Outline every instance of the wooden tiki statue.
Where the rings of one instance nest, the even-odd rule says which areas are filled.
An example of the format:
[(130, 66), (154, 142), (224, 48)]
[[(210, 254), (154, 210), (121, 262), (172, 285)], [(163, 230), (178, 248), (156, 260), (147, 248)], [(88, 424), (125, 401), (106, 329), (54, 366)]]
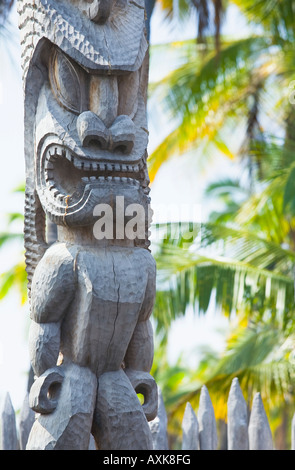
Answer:
[[(25, 118), (26, 195), (25, 206), (25, 242), (31, 322), (29, 345), (35, 380), (30, 392), (30, 405), (37, 412), (27, 445), (29, 450), (87, 449), (91, 433), (98, 449), (152, 449), (152, 441), (148, 422), (157, 414), (157, 386), (150, 374), (153, 358), (153, 335), (150, 320), (155, 294), (155, 262), (149, 250), (149, 182), (146, 163), (148, 136), (146, 117), (146, 101), (148, 70), (148, 47), (144, 27), (145, 19), (144, 0), (21, 0), (18, 4), (22, 48)], [(51, 226), (57, 227), (57, 239), (50, 244), (46, 230)], [(144, 403), (140, 404), (136, 393), (143, 393)]]

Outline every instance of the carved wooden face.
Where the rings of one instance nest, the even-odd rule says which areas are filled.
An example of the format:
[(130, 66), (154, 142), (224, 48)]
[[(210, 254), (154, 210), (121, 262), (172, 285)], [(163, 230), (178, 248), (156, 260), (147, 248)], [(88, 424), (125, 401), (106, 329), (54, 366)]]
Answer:
[(56, 223), (65, 223), (69, 225), (85, 225), (93, 222), (93, 207), (99, 203), (111, 203), (115, 195), (123, 195), (126, 199), (126, 203), (139, 202), (146, 198), (148, 182), (146, 163), (146, 152), (148, 140), (146, 117), (146, 106), (147, 66), (146, 59), (138, 71), (131, 72), (121, 71), (88, 70), (82, 67), (56, 47), (52, 47), (47, 64), (47, 78), (40, 92), (36, 116), (36, 156), (37, 190), (43, 207)]

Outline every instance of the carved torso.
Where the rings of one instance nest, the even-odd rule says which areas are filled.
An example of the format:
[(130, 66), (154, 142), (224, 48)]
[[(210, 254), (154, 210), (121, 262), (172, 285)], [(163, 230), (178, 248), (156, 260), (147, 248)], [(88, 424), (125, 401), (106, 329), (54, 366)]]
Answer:
[[(149, 319), (152, 310), (155, 286), (155, 261), (147, 250), (140, 248), (125, 248), (119, 247), (97, 248), (57, 243), (47, 250), (36, 270), (32, 285), (31, 301), (32, 319), (39, 323), (61, 322), (61, 344), (60, 351), (65, 362), (69, 359), (84, 367), (88, 367), (99, 377), (103, 372), (117, 370), (124, 365), (125, 356), (136, 325)], [(151, 366), (149, 357), (147, 365)]]

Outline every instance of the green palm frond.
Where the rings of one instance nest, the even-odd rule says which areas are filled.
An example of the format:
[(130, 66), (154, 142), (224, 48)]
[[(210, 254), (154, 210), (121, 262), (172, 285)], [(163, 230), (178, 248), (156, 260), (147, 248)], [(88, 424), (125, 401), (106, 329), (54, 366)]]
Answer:
[(27, 277), (25, 269), (25, 263), (24, 259), (17, 263), (11, 268), (6, 271), (0, 275), (0, 300), (2, 300), (12, 289), (16, 289), (20, 296), (22, 306), (27, 300)]
[(200, 58), (196, 63), (189, 61), (161, 81), (158, 85), (165, 88), (165, 94), (167, 103), (173, 114), (182, 118), (189, 118), (190, 114), (202, 110), (206, 110), (211, 100), (215, 101), (220, 99), (225, 92), (227, 96), (230, 88), (233, 96), (238, 91), (241, 84), (236, 81), (238, 77), (245, 84), (247, 78), (249, 79), (251, 68), (263, 51), (267, 52), (271, 44), (269, 39), (265, 37), (257, 37), (253, 37), (229, 42), (223, 41), (223, 46), (217, 59), (214, 50), (206, 55), (200, 62)]
[[(198, 380), (207, 386), (210, 391), (210, 395), (213, 402), (216, 418), (226, 419), (227, 405), (227, 399), (232, 381), (237, 376), (245, 397), (249, 404), (256, 392), (260, 392), (268, 411), (276, 404), (290, 400), (293, 390), (292, 384), (295, 377), (295, 365), (293, 354), (295, 338), (288, 335), (289, 331), (269, 322), (252, 324), (246, 328), (240, 325), (233, 330), (227, 342), (225, 350), (220, 357), (204, 356), (197, 373)], [(172, 415), (182, 408), (187, 401), (194, 403), (197, 399), (201, 388), (196, 384), (195, 389), (182, 396), (169, 410)]]
[(261, 0), (231, 0), (231, 2), (238, 6), (241, 11), (252, 24), (255, 23), (261, 26), (273, 36), (278, 42), (286, 40), (290, 41), (294, 41), (295, 29), (295, 15), (294, 0), (271, 0), (267, 1)]
[(176, 4), (173, 0), (158, 0), (159, 3), (163, 12), (164, 12), (165, 18), (166, 20), (170, 21), (176, 18), (180, 22), (184, 20), (190, 15), (191, 11), (192, 4), (191, 4), (190, 0), (179, 0), (177, 3), (177, 8), (175, 8)]
[(166, 240), (161, 244), (160, 248), (155, 254), (158, 270), (158, 290), (154, 314), (159, 332), (163, 331), (176, 318), (184, 315), (189, 305), (195, 306), (199, 313), (207, 312), (210, 301), (214, 297), (217, 307), (222, 309), (226, 315), (242, 310), (249, 315), (262, 317), (266, 314), (277, 315), (283, 311), (286, 318), (294, 311), (294, 294), (293, 269), (295, 258), (294, 252), (267, 240), (245, 229), (234, 228), (211, 223), (202, 225), (201, 244), (187, 244), (185, 248), (179, 246), (179, 241)]
[(235, 221), (239, 226), (258, 232), (266, 239), (280, 245), (286, 243), (293, 248), (292, 233), (294, 230), (294, 218), (289, 216), (286, 210), (287, 201), (285, 196), (285, 207), (284, 204), (284, 195), (286, 191), (286, 184), (293, 166), (280, 172), (274, 178), (255, 193), (246, 201), (245, 201), (236, 214)]
[(197, 39), (199, 43), (206, 43), (206, 35), (211, 34), (214, 29), (216, 50), (218, 50), (219, 48), (220, 33), (226, 1), (222, 0), (180, 0), (176, 2), (172, 0), (158, 0), (163, 12), (164, 12), (166, 20), (170, 21), (177, 19), (177, 21), (181, 23), (189, 17), (195, 14), (196, 18)]
[[(269, 48), (270, 44), (268, 38), (258, 37), (252, 37), (223, 45), (217, 60), (215, 52), (207, 55), (204, 61), (188, 61), (170, 74), (153, 87), (153, 91), (158, 97), (163, 96), (166, 114), (171, 113), (171, 119), (176, 121), (175, 127), (151, 154), (148, 161), (151, 180), (152, 182), (160, 166), (171, 157), (182, 154), (208, 142), (214, 143), (218, 149), (229, 156), (233, 156), (232, 151), (222, 136), (221, 131), (224, 127), (226, 118), (226, 124), (238, 117), (245, 116), (247, 107), (246, 99), (251, 92), (250, 78), (253, 74), (254, 63), (261, 54)], [(259, 80), (264, 80), (268, 75), (268, 69), (261, 66)]]
[(0, 247), (9, 242), (12, 241), (16, 240), (23, 241), (23, 234), (21, 233), (3, 232), (1, 233), (0, 234)]

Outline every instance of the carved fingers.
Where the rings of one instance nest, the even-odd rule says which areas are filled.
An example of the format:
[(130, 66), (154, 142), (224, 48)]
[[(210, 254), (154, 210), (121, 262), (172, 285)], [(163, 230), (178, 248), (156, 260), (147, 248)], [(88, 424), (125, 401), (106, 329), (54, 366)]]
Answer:
[(136, 370), (130, 369), (125, 369), (125, 372), (129, 379), (134, 389), (137, 394), (142, 394), (144, 398), (144, 402), (142, 406), (143, 411), (148, 421), (154, 420), (157, 415), (158, 407), (158, 391), (156, 383), (152, 376), (148, 373)]
[(58, 401), (59, 392), (64, 378), (64, 375), (60, 368), (56, 367), (49, 369), (36, 380), (33, 384), (30, 391), (29, 398), (29, 404), (32, 409), (36, 412), (43, 414), (47, 414), (52, 412), (56, 409)]

